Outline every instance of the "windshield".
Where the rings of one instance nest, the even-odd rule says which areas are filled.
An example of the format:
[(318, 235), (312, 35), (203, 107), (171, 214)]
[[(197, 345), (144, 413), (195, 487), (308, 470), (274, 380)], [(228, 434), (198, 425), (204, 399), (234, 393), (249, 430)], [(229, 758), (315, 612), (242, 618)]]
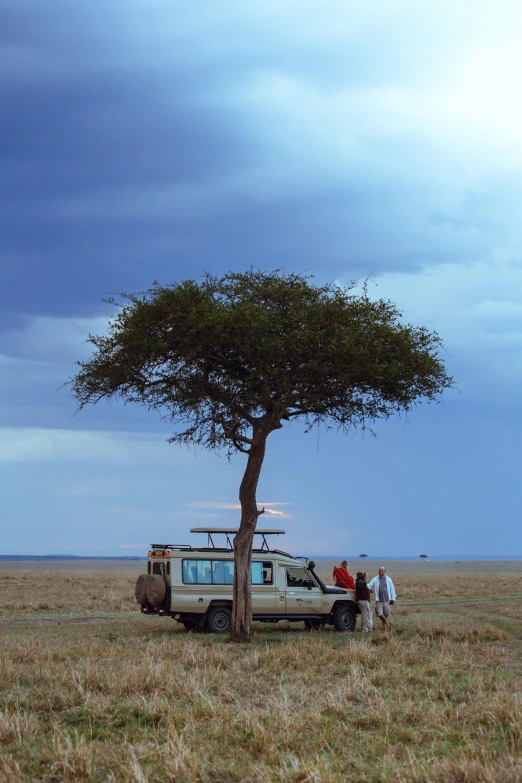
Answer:
[(286, 582), (288, 587), (314, 587), (317, 585), (307, 570), (303, 567), (287, 567), (286, 572)]

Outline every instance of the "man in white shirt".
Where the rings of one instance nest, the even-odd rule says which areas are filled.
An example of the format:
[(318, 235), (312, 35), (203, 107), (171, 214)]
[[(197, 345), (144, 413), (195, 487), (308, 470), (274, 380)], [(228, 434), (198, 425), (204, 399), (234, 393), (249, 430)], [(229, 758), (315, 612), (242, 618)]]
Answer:
[(378, 575), (373, 578), (368, 585), (369, 590), (375, 594), (375, 611), (377, 616), (381, 620), (384, 629), (389, 629), (391, 626), (389, 621), (389, 617), (391, 613), (391, 606), (395, 604), (396, 596), (394, 585), (390, 577), (386, 575), (386, 569), (381, 566), (378, 571)]

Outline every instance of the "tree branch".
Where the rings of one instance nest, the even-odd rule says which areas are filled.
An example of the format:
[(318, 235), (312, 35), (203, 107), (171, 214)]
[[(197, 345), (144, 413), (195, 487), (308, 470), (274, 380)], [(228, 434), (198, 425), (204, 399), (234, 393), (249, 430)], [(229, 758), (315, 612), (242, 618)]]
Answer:
[(245, 443), (249, 445), (254, 445), (254, 441), (247, 437), (240, 434), (235, 433), (235, 430), (227, 430), (223, 424), (223, 431), (226, 437), (231, 440), (236, 440)]
[(237, 432), (237, 431), (241, 425), (241, 422), (234, 413), (233, 415), (232, 424), (232, 429), (227, 428), (225, 421), (223, 417), (221, 417), (221, 423), (225, 436), (231, 440), (236, 441), (234, 440), (240, 441), (249, 445), (254, 445), (254, 441), (250, 438)]
[(322, 412), (312, 408), (302, 408), (295, 411), (286, 413), (281, 417), (285, 419), (289, 419), (294, 416), (306, 414), (318, 414)]
[(233, 438), (232, 437), (232, 442), (237, 450), (248, 455), (250, 454), (250, 449), (246, 449), (242, 446), (240, 444), (238, 440)]
[(226, 369), (232, 365), (239, 373), (241, 375), (245, 377), (250, 375), (250, 371), (239, 362), (231, 358), (226, 357), (216, 351), (216, 352), (213, 351), (206, 355), (202, 358), (208, 359), (211, 361), (221, 363)]
[(253, 427), (256, 422), (256, 418), (249, 413), (244, 407), (234, 402), (232, 405), (235, 410)]

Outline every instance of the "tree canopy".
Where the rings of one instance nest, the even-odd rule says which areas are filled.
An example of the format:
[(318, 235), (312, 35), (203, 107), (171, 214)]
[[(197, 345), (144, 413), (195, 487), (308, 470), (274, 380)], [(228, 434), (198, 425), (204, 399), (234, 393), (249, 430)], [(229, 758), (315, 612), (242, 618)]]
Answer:
[(156, 283), (142, 295), (123, 295), (119, 313), (111, 322), (107, 336), (88, 336), (96, 351), (72, 381), (72, 389), (81, 407), (111, 396), (161, 411), (177, 428), (170, 440), (217, 448), (248, 451), (251, 439), (248, 433), (256, 418), (269, 412), (274, 425), (301, 415), (309, 426), (321, 423), (346, 429), (358, 425), (364, 427), (395, 412), (409, 410), (422, 399), (433, 401), (451, 384), (438, 354), (441, 344), (438, 336), (424, 328), (401, 324), (399, 310), (389, 300), (371, 300), (365, 289), (360, 296), (336, 285), (313, 286), (309, 278), (295, 274), (266, 273), (254, 270), (243, 273), (229, 273), (220, 278), (207, 274), (200, 283), (192, 280), (165, 286)]
[(294, 273), (264, 272), (253, 268), (241, 273), (230, 272), (220, 277), (207, 274), (199, 281), (187, 280), (169, 285), (156, 284), (141, 294), (121, 294), (121, 301), (109, 300), (120, 309), (110, 322), (107, 335), (88, 337), (95, 350), (92, 358), (84, 362), (70, 384), (80, 407), (111, 397), (159, 411), (172, 426), (171, 442), (244, 453), (249, 456), (239, 494), (242, 512), (240, 529), (235, 542), (234, 623), (237, 633), (250, 634), (250, 549), (258, 515), (255, 495), (268, 435), (299, 416), (308, 429), (319, 424), (347, 431), (353, 428), (369, 428), (375, 421), (412, 408), (421, 401), (433, 402), (452, 384), (440, 356), (441, 342), (436, 332), (403, 323), (397, 307), (387, 299), (370, 299), (365, 285), (360, 291), (332, 284), (315, 285), (310, 277)]

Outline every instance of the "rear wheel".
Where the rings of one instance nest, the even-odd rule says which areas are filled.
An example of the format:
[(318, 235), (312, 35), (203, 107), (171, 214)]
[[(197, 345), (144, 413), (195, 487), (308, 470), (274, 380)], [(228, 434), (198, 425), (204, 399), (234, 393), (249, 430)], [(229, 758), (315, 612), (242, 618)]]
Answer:
[(354, 631), (356, 624), (356, 614), (354, 609), (349, 606), (340, 606), (334, 611), (333, 622), (335, 629), (339, 632), (347, 632)]
[(209, 633), (225, 633), (230, 631), (232, 615), (230, 609), (226, 607), (216, 606), (218, 607), (211, 607), (209, 610), (206, 623), (206, 628)]

